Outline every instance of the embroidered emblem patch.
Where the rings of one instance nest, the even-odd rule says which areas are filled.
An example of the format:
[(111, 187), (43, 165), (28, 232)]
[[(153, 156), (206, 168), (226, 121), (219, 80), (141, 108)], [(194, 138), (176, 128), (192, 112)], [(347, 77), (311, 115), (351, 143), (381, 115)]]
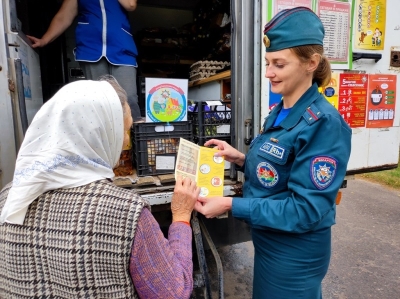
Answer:
[(282, 159), (284, 155), (285, 151), (285, 149), (274, 144), (267, 142), (265, 142), (260, 148), (260, 150), (266, 153), (279, 159)]
[(312, 158), (310, 169), (310, 174), (312, 182), (318, 189), (323, 190), (327, 188), (333, 181), (336, 175), (337, 164), (337, 160), (331, 157), (327, 156), (320, 156)]
[(278, 183), (279, 179), (279, 175), (277, 171), (272, 165), (267, 162), (262, 162), (258, 164), (257, 169), (257, 177), (260, 182), (264, 187), (269, 188), (273, 187)]

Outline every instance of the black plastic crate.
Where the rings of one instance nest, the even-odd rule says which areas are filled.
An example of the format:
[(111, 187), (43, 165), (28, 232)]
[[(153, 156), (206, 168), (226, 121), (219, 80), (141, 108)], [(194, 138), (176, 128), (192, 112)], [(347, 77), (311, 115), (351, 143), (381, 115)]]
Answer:
[(198, 101), (193, 104), (188, 112), (188, 118), (192, 121), (193, 127), (193, 141), (202, 146), (207, 140), (214, 139), (224, 140), (230, 144), (232, 144), (231, 126), (232, 118), (232, 113), (229, 102), (221, 102), (221, 105), (207, 105), (207, 103)]
[(178, 151), (179, 141), (179, 137), (192, 141), (193, 131), (192, 124), (189, 120), (184, 122), (174, 122), (166, 123), (162, 122), (152, 123), (138, 123), (133, 125), (132, 130), (133, 159), (137, 172), (137, 176), (145, 176), (161, 174), (174, 173), (176, 157)]

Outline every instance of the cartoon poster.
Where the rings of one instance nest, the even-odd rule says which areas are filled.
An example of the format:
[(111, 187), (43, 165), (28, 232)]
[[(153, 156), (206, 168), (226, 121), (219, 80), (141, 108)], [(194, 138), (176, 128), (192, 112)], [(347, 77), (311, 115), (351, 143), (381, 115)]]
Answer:
[(392, 127), (394, 119), (395, 112), (396, 96), (396, 80), (397, 76), (395, 75), (375, 74), (377, 75), (369, 75), (369, 81), (367, 105), (367, 111), (368, 113), (366, 125), (367, 128), (373, 128)]
[(330, 1), (320, 0), (318, 7), (318, 14), (325, 28), (325, 36), (323, 41), (325, 54), (331, 63), (348, 63), (349, 59), (350, 34), (351, 14), (351, 8), (350, 3), (339, 1)]
[(331, 79), (328, 85), (322, 88), (321, 89), (320, 91), (324, 96), (328, 102), (332, 104), (337, 110), (338, 108), (338, 104), (339, 98), (338, 100), (339, 92), (339, 74), (337, 71), (333, 71), (335, 72), (332, 72)]
[(187, 79), (152, 78), (151, 78), (146, 78), (145, 85), (146, 83), (146, 122), (166, 122), (187, 121), (187, 105), (188, 83)]
[(356, 32), (355, 47), (359, 49), (378, 50), (383, 50), (384, 48), (385, 33), (386, 13), (386, 0), (357, 0), (357, 4), (355, 8), (355, 24)]
[(351, 128), (358, 127), (365, 127), (366, 110), (366, 106), (368, 83), (368, 75), (364, 74), (344, 73), (339, 74), (340, 81), (339, 86), (339, 99), (338, 110), (341, 115)]

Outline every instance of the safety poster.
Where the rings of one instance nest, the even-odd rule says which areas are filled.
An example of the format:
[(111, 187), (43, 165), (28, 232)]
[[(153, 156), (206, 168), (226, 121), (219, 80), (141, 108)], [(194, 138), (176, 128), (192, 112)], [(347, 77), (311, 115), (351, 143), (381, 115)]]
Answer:
[(392, 127), (394, 119), (395, 112), (396, 96), (396, 83), (397, 75), (392, 75), (377, 74), (373, 75), (369, 75), (368, 93), (367, 102), (367, 110), (368, 114), (366, 126), (368, 128), (373, 128)]
[(342, 117), (347, 122), (349, 126), (353, 128), (358, 127), (365, 127), (366, 109), (366, 101), (368, 86), (368, 75), (364, 74), (342, 73), (340, 75), (339, 98), (339, 103), (338, 110)]

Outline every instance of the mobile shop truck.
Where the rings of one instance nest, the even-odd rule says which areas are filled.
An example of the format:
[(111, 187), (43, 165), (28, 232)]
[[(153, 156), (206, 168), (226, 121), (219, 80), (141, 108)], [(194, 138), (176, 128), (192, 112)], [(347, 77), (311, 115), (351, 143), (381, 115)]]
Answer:
[[(326, 26), (325, 50), (334, 71), (330, 85), (320, 90), (338, 110), (353, 130), (352, 149), (344, 187), (348, 179), (356, 174), (396, 168), (398, 164), (400, 135), (397, 90), (400, 86), (397, 76), (400, 69), (400, 23), (396, 14), (400, 8), (399, 0), (295, 0), (223, 1), (208, 1), (211, 5), (219, 5), (220, 11), (210, 20), (224, 28), (229, 37), (225, 43), (229, 49), (230, 70), (189, 83), (188, 100), (221, 100), (230, 109), (228, 126), (224, 122), (222, 133), (217, 122), (215, 132), (197, 131), (199, 144), (212, 137), (228, 137), (228, 141), (242, 152), (246, 152), (251, 141), (259, 132), (265, 117), (273, 106), (280, 100), (280, 96), (270, 93), (269, 83), (265, 76), (263, 34), (263, 25), (282, 9), (298, 6), (307, 6), (316, 12)], [(54, 42), (39, 50), (32, 49), (25, 34), (41, 37), (63, 1), (4, 0), (0, 8), (0, 189), (12, 180), (16, 156), (27, 128), (41, 105), (61, 87), (71, 81), (83, 79), (83, 75), (73, 57), (74, 39), (74, 25)], [(196, 215), (193, 223), (200, 275), (195, 284), (204, 287), (209, 294), (209, 287), (203, 242), (212, 249), (217, 261), (219, 278), (222, 282), (222, 269), (215, 247), (250, 240), (249, 227), (229, 214), (219, 219), (205, 219)], [(133, 29), (140, 27), (177, 27), (190, 22), (196, 23), (207, 12), (197, 8), (207, 1), (189, 0), (164, 1), (158, 0), (140, 0), (136, 11), (129, 14)], [(133, 181), (123, 181), (122, 186), (135, 189), (151, 202), (153, 213), (162, 227), (167, 227), (170, 221), (169, 205), (175, 180), (158, 175), (139, 177)], [(224, 191), (225, 196), (240, 196), (243, 174), (228, 165), (225, 172)], [(155, 54), (171, 49), (171, 44), (164, 45), (166, 40), (179, 43), (182, 36), (166, 36), (164, 31), (161, 38), (147, 39), (147, 50), (138, 54), (144, 56), (153, 50)], [(163, 66), (171, 64), (171, 60), (155, 61), (148, 58), (139, 60), (142, 76), (157, 77), (156, 73), (144, 69), (157, 63)], [(176, 52), (173, 61), (175, 69), (187, 70), (188, 64), (194, 64), (195, 60), (183, 59), (184, 54), (176, 59)], [(198, 29), (196, 39), (207, 38), (209, 33), (202, 34)], [(176, 78), (190, 79), (188, 70), (185, 78), (176, 71)], [(195, 125), (206, 122), (203, 116), (197, 118)], [(146, 46), (146, 39), (141, 39), (140, 44)], [(224, 3), (229, 6), (223, 12)], [(143, 82), (138, 82), (141, 91)], [(212, 14), (213, 7), (207, 13)]]

